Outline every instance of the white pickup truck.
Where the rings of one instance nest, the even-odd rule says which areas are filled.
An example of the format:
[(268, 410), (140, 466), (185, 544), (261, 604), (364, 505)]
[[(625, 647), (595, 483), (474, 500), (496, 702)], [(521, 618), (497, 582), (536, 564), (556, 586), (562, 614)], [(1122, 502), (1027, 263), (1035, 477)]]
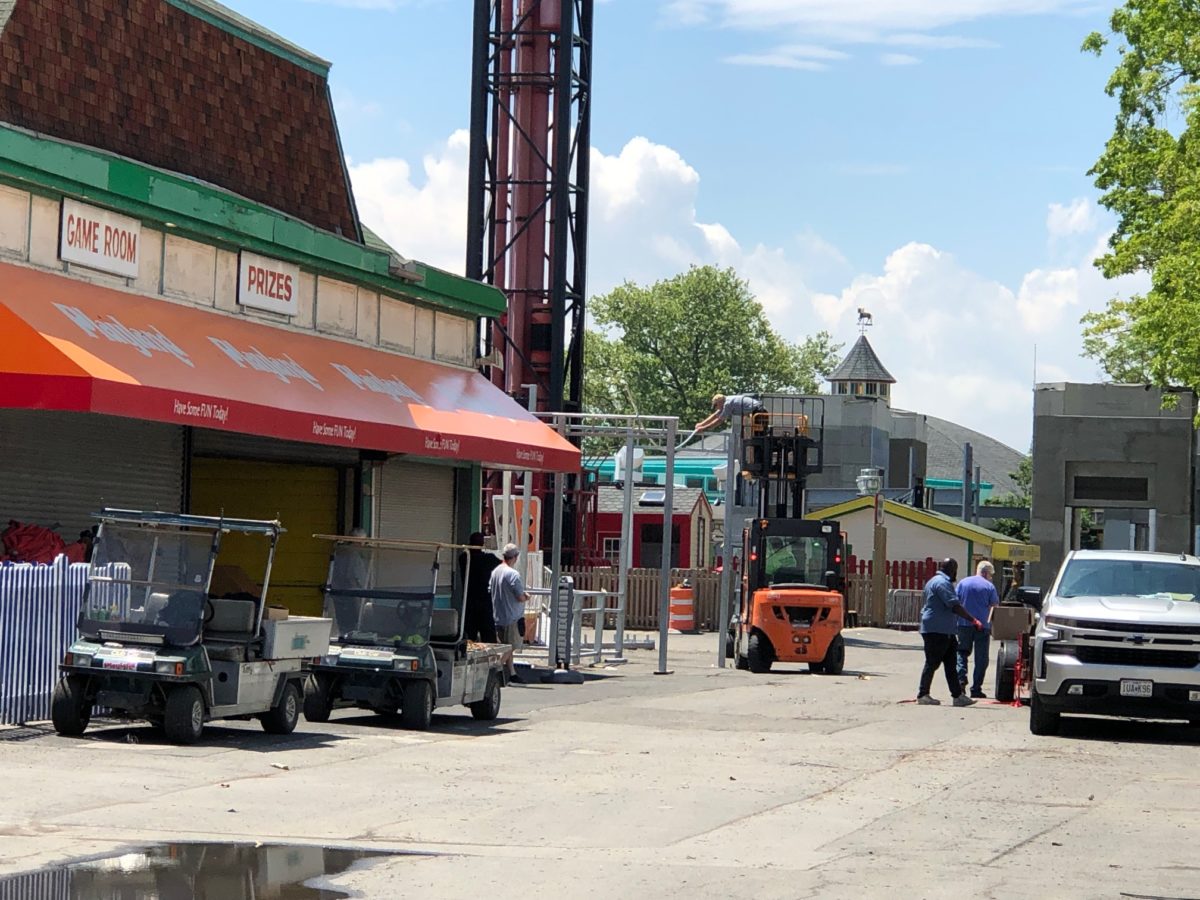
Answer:
[(1057, 734), (1062, 712), (1138, 718), (1181, 719), (1200, 726), (1200, 560), (1196, 556), (1130, 551), (1074, 551), (1067, 556), (1045, 601), (1033, 644), (1030, 730), (1037, 735)]

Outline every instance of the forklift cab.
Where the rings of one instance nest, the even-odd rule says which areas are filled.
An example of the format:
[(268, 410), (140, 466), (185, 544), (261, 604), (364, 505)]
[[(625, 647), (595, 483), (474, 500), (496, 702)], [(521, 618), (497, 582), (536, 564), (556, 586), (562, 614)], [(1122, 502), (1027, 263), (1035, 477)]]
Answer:
[(745, 534), (744, 558), (748, 561), (746, 576), (749, 594), (764, 588), (817, 588), (841, 593), (845, 584), (843, 535), (835, 522), (817, 522), (795, 519), (755, 519)]

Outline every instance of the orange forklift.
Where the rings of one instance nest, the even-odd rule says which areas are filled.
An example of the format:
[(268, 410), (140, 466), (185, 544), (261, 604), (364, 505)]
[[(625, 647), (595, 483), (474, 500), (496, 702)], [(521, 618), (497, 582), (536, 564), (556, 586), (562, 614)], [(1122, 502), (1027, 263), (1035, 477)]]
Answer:
[(845, 566), (844, 537), (836, 521), (814, 521), (803, 519), (805, 479), (822, 469), (823, 402), (820, 398), (773, 395), (762, 398), (763, 409), (743, 418), (741, 440), (742, 476), (757, 494), (757, 517), (749, 521), (743, 535), (743, 566), (739, 608), (730, 625), (725, 654), (734, 658), (736, 667), (758, 673), (767, 673), (775, 662), (808, 664), (811, 673), (839, 675), (844, 668), (845, 648), (843, 636)]

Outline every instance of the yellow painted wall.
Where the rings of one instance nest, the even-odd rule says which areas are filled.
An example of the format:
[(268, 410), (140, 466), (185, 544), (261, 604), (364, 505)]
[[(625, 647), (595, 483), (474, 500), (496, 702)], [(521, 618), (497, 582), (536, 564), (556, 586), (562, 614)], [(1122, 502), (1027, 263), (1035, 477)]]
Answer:
[[(270, 582), (268, 602), (287, 606), (296, 615), (320, 615), (322, 608), (322, 587), (326, 579), (330, 548), (327, 542), (312, 539), (315, 533), (333, 534), (338, 530), (338, 472), (335, 468), (235, 460), (199, 458), (193, 460), (191, 482), (191, 510), (192, 514), (273, 520), (278, 516), (287, 532), (280, 538)], [(226, 534), (218, 564), (240, 566), (256, 582), (262, 581), (268, 541), (262, 537)]]

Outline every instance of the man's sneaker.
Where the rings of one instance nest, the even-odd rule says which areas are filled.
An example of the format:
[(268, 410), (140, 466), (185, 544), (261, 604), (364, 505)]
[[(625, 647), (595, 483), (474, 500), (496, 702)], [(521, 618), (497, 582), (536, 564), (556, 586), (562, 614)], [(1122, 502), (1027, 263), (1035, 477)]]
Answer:
[(918, 697), (916, 702), (920, 705), (940, 705), (940, 701), (927, 694)]
[(964, 695), (960, 695), (954, 698), (953, 703), (954, 707), (966, 707), (974, 704), (976, 701)]

